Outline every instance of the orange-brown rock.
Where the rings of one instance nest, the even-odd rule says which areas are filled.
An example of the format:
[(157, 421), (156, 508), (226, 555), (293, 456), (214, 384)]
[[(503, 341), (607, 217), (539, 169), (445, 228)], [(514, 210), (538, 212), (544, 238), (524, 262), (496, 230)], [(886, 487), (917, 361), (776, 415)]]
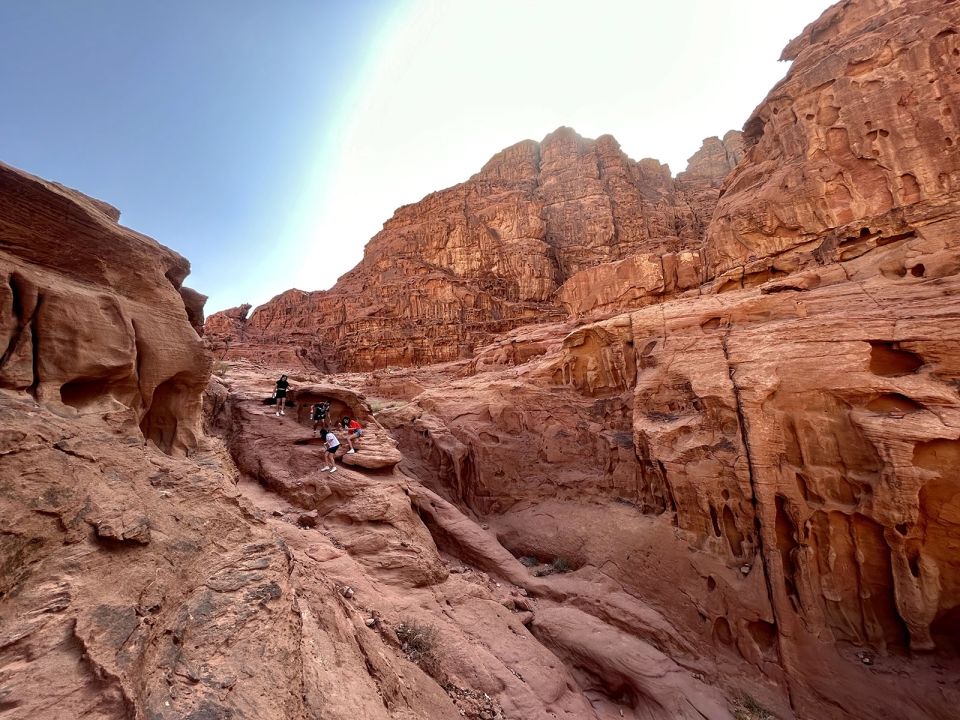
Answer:
[(190, 268), (186, 260), (163, 246), (118, 224), (119, 211), (77, 192), (0, 164), (0, 349), (0, 388), (26, 391), (40, 403), (71, 414), (130, 408), (144, 436), (166, 451), (185, 453), (197, 443), (202, 393), (209, 370), (207, 357), (193, 324), (201, 328), (203, 296), (181, 286)]
[[(875, 269), (898, 249), (891, 244), (831, 270), (864, 278), (765, 294), (761, 288), (666, 303), (575, 330), (561, 345), (520, 365), (491, 368), (470, 377), (444, 381), (379, 416), (402, 441), (404, 470), (426, 480), (434, 490), (493, 526), (501, 542), (519, 557), (563, 558), (598, 589), (608, 583), (659, 607), (700, 659), (711, 658), (727, 683), (782, 711), (787, 704), (800, 717), (817, 717), (827, 703), (837, 718), (950, 717), (960, 694), (960, 645), (956, 508), (960, 494), (954, 463), (960, 435), (960, 403), (955, 386), (960, 370), (960, 338), (954, 330), (960, 279), (886, 278)], [(765, 687), (764, 675), (788, 691), (785, 699)], [(612, 597), (597, 604), (616, 614)]]
[[(373, 675), (384, 693), (397, 672), (408, 675), (411, 685), (429, 698), (413, 717), (450, 718), (448, 696), (469, 717), (580, 718), (731, 718), (725, 698), (709, 679), (690, 670), (691, 649), (660, 614), (637, 598), (615, 593), (585, 577), (536, 577), (503, 547), (495, 536), (452, 504), (423, 486), (414, 474), (348, 464), (349, 454), (334, 474), (319, 471), (317, 444), (311, 437), (304, 412), (317, 397), (349, 409), (372, 427), (380, 428), (362, 397), (344, 388), (312, 384), (309, 377), (292, 376), (294, 408), (281, 418), (262, 404), (261, 395), (272, 379), (255, 366), (235, 364), (217, 385), (225, 391), (223, 410), (210, 416), (213, 432), (222, 433), (240, 471), (243, 492), (265, 509), (272, 508), (273, 526), (286, 540), (303, 572), (296, 574), (298, 591), (311, 599), (316, 591), (314, 577), (331, 581), (370, 628), (369, 637), (402, 648), (402, 624), (413, 621), (434, 626), (439, 634), (421, 669), (405, 670), (393, 660)], [(321, 683), (335, 684), (341, 671), (353, 683), (349, 663), (360, 654), (344, 649), (349, 666), (316, 674)], [(489, 715), (463, 705), (464, 694), (489, 698)], [(611, 603), (618, 603), (619, 623), (610, 616)], [(337, 707), (350, 707), (347, 698), (337, 698)], [(622, 648), (617, 654), (605, 652), (608, 644)], [(599, 686), (589, 677), (596, 674), (603, 678)], [(575, 620), (580, 630), (571, 632), (570, 620)], [(555, 653), (571, 658), (562, 663)]]
[(609, 135), (590, 141), (562, 127), (539, 142), (525, 141), (497, 153), (471, 180), (399, 209), (367, 246), (363, 261), (326, 292), (289, 290), (246, 316), (243, 307), (210, 316), (205, 329), (217, 353), (226, 358), (243, 357), (288, 367), (332, 371), (448, 361), (471, 356), (475, 348), (503, 332), (527, 324), (560, 319), (583, 304), (581, 284), (563, 285), (586, 269), (618, 260), (633, 266), (661, 265), (660, 254), (668, 253), (664, 277), (653, 281), (665, 293), (700, 282), (699, 255), (691, 256), (680, 248), (699, 247), (723, 178), (738, 155), (738, 133), (729, 133), (722, 142), (712, 137), (694, 158), (683, 182), (673, 180), (667, 167), (654, 160), (631, 161)]
[[(400, 454), (361, 396), (344, 388), (293, 375), (290, 414), (279, 418), (262, 400), (274, 377), (233, 366), (211, 381), (205, 406), (210, 429), (223, 434), (232, 457), (217, 439), (191, 433), (199, 400), (192, 384), (209, 373), (184, 300), (159, 266), (186, 271), (180, 258), (116, 225), (99, 203), (10, 170), (0, 195), (11, 256), (13, 339), (4, 369), (29, 331), (27, 385), (6, 378), (0, 394), (0, 705), (6, 718), (40, 720), (63, 718), (346, 718), (360, 716), (382, 720), (608, 718), (731, 718), (724, 692), (656, 647), (659, 642), (682, 644), (660, 614), (637, 600), (622, 599), (634, 630), (614, 626), (602, 614), (594, 585), (534, 577), (481, 526), (394, 466)], [(320, 397), (363, 421), (368, 430), (352, 460), (372, 457), (324, 474), (305, 412)], [(195, 352), (189, 373), (160, 406), (173, 420), (158, 439), (143, 422), (154, 411), (142, 391), (166, 367), (156, 360), (162, 350), (174, 366)], [(608, 658), (587, 635), (569, 632), (569, 612), (545, 613), (531, 632), (536, 610), (556, 608), (573, 597), (606, 643), (622, 643), (622, 653)], [(36, 309), (57, 302), (65, 322), (78, 322), (70, 307), (91, 312), (89, 331), (55, 323)], [(65, 261), (112, 246), (115, 263)], [(63, 378), (90, 372), (80, 392), (63, 390)], [(631, 674), (597, 690), (589, 674)], [(31, 217), (72, 223), (56, 233)], [(550, 647), (572, 654), (567, 665)], [(183, 346), (150, 345), (163, 338)]]
[[(725, 278), (730, 286), (753, 285), (810, 263), (820, 252), (853, 258), (878, 240), (912, 232), (948, 213), (958, 188), (958, 112), (960, 53), (956, 31), (959, 9), (955, 3), (932, 4), (929, 0), (839, 2), (787, 46), (782, 58), (794, 61), (789, 73), (747, 121), (743, 138), (747, 158), (726, 181), (707, 240), (707, 275)], [(913, 272), (914, 266), (885, 268), (886, 273)], [(953, 272), (935, 265), (928, 273)]]
[[(171, 457), (141, 440), (142, 406), (116, 382), (87, 386), (82, 413), (70, 412), (58, 373), (33, 366), (67, 334), (62, 328), (27, 351), (21, 338), (37, 303), (19, 286), (6, 317), (0, 421), (0, 706), (14, 717), (335, 718), (728, 719), (739, 697), (742, 717), (759, 703), (784, 720), (952, 720), (960, 703), (960, 200), (950, 182), (960, 171), (955, 146), (937, 140), (957, 113), (958, 2), (847, 0), (830, 9), (787, 47), (794, 66), (748, 121), (744, 156), (735, 135), (709, 140), (675, 181), (654, 161), (628, 162), (608, 137), (589, 142), (566, 130), (504, 151), (471, 180), (401, 210), (369, 245), (364, 262), (329, 293), (290, 291), (253, 313), (237, 308), (207, 322), (208, 341), (225, 357), (252, 355), (266, 364), (230, 363), (205, 394), (210, 437), (188, 458)], [(365, 422), (373, 460), (323, 472), (307, 411), (321, 397)], [(140, 291), (122, 261), (79, 270), (116, 278), (122, 312), (128, 295), (178, 299), (176, 327), (188, 328), (196, 298), (158, 280)], [(43, 195), (22, 217), (95, 217), (109, 228), (115, 211), (42, 182)], [(103, 356), (102, 367), (127, 367), (118, 321), (100, 323), (77, 357)], [(291, 409), (281, 418), (264, 405), (278, 362), (291, 367)], [(58, 268), (13, 260), (87, 302), (66, 261)], [(157, 263), (154, 245), (130, 243), (138, 265)], [(81, 207), (51, 214), (62, 195)], [(21, 218), (9, 238), (37, 227)], [(355, 370), (319, 380), (316, 370)]]
[[(960, 156), (949, 142), (958, 91), (957, 4), (840, 2), (787, 48), (795, 65), (747, 125), (748, 153), (725, 184), (702, 251), (702, 275), (667, 293), (663, 266), (633, 258), (586, 268), (566, 282), (570, 311), (609, 319), (564, 330), (566, 338), (541, 339), (542, 352), (513, 362), (502, 339), (476, 352), (488, 360), (409, 374), (424, 392), (379, 416), (401, 439), (407, 469), (453, 503), (479, 516), (518, 557), (563, 558), (581, 575), (652, 603), (672, 623), (699, 661), (715, 662), (727, 684), (757, 696), (780, 714), (809, 718), (951, 718), (960, 699), (960, 586), (957, 454), (960, 440), (960, 336), (954, 331), (960, 310), (960, 200), (947, 181), (960, 171)], [(373, 375), (367, 381), (374, 394), (405, 386), (399, 370), (389, 378)], [(908, 196), (896, 190), (905, 173), (915, 176), (922, 191)], [(573, 640), (565, 651), (588, 667), (594, 658)], [(857, 141), (832, 145), (840, 133)]]

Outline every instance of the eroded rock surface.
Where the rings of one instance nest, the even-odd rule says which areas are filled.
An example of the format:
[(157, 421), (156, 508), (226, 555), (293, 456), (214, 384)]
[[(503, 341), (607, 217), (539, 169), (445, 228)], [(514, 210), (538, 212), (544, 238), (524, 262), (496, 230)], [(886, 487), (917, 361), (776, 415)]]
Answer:
[(190, 269), (187, 261), (167, 248), (118, 224), (119, 211), (101, 202), (0, 163), (0, 388), (29, 392), (36, 401), (61, 413), (96, 413), (122, 406), (132, 409), (144, 436), (166, 452), (184, 453), (197, 444), (201, 407), (200, 397), (209, 373), (209, 360), (194, 326), (202, 327), (203, 296), (181, 286)]
[[(561, 558), (583, 573), (642, 597), (663, 613), (700, 655), (723, 665), (726, 680), (799, 717), (951, 717), (958, 701), (958, 529), (953, 510), (960, 498), (954, 447), (960, 438), (957, 317), (960, 204), (948, 181), (960, 168), (952, 140), (960, 64), (957, 4), (844, 2), (831, 9), (788, 47), (793, 68), (746, 125), (746, 155), (726, 181), (704, 245), (689, 263), (701, 275), (664, 294), (664, 266), (636, 258), (585, 268), (567, 282), (573, 311), (606, 319), (588, 325), (557, 327), (538, 354), (514, 361), (502, 339), (476, 351), (486, 362), (470, 363), (369, 377), (370, 393), (391, 397), (392, 388), (424, 388), (379, 416), (400, 437), (407, 467), (449, 501), (478, 515), (518, 557)], [(787, 690), (788, 710), (763, 690), (763, 677)]]
[[(660, 616), (635, 599), (628, 605), (652, 632), (643, 640), (593, 614), (608, 639), (630, 640), (630, 663), (649, 678), (668, 670), (671, 681), (638, 684), (629, 697), (579, 684), (580, 664), (594, 672), (604, 660), (563, 662), (529, 630), (536, 610), (582, 596), (587, 607), (599, 605), (591, 583), (562, 588), (530, 574), (488, 531), (395, 466), (403, 456), (362, 396), (340, 385), (292, 375), (291, 412), (282, 418), (263, 402), (274, 376), (230, 366), (209, 382), (204, 404), (208, 424), (225, 442), (199, 434), (197, 381), (207, 377), (209, 364), (194, 328), (198, 297), (149, 272), (165, 260), (186, 272), (177, 256), (114, 225), (116, 213), (74, 193), (12, 171), (5, 176), (28, 186), (0, 200), (14, 207), (5, 227), (38, 233), (29, 213), (91, 222), (74, 228), (92, 245), (70, 248), (66, 237), (34, 233), (21, 248), (14, 234), (2, 238), (15, 251), (8, 307), (14, 333), (4, 360), (6, 386), (0, 389), (0, 706), (5, 717), (39, 720), (69, 717), (120, 718), (378, 718), (396, 720), (467, 718), (671, 718), (704, 706), (719, 720), (730, 718), (725, 693), (655, 649), (655, 639), (675, 635)], [(337, 473), (321, 473), (320, 448), (305, 410), (317, 399), (332, 400), (332, 420), (347, 412), (368, 430)], [(81, 257), (100, 242), (131, 254), (115, 264), (68, 263), (61, 256)], [(144, 396), (147, 382), (183, 362), (190, 372), (165, 395)], [(92, 315), (93, 328), (77, 330), (77, 310), (114, 308), (109, 318)], [(32, 369), (23, 386), (11, 372), (23, 351)], [(564, 635), (546, 615), (538, 632)], [(64, 313), (38, 322), (45, 302)], [(61, 243), (46, 260), (40, 251), (52, 237)], [(150, 315), (137, 299), (141, 292), (152, 301)], [(159, 353), (186, 336), (166, 359)], [(31, 200), (21, 220), (15, 208)], [(170, 422), (155, 421), (158, 406)]]
[[(417, 717), (449, 717), (450, 701), (468, 717), (579, 718), (729, 718), (728, 701), (715, 686), (716, 670), (695, 678), (696, 657), (661, 614), (626, 593), (617, 596), (622, 614), (615, 621), (604, 607), (603, 596), (611, 590), (586, 578), (536, 577), (505, 549), (494, 535), (449, 502), (422, 485), (414, 474), (345, 464), (332, 474), (321, 471), (319, 443), (313, 443), (300, 415), (319, 396), (345, 404), (375, 432), (383, 431), (376, 418), (363, 416), (368, 403), (351, 391), (293, 375), (295, 407), (281, 418), (259, 400), (271, 377), (252, 365), (237, 364), (226, 374), (224, 407), (211, 416), (212, 430), (222, 434), (241, 474), (243, 491), (266, 509), (272, 505), (273, 524), (313, 575), (330, 578), (349, 606), (356, 608), (371, 642), (397, 646), (420, 665), (413, 679), (427, 681), (434, 692), (443, 687), (435, 708), (425, 704)], [(540, 612), (573, 603), (604, 639), (568, 635), (570, 614)], [(433, 627), (432, 647), (420, 657), (407, 629)], [(617, 672), (631, 675), (628, 692), (615, 680), (594, 683), (593, 675), (616, 677)], [(606, 642), (622, 643), (626, 649), (622, 658), (610, 658), (602, 649)], [(579, 648), (566, 663), (557, 657), (552, 647)], [(370, 451), (365, 437), (356, 456), (342, 455), (344, 464)], [(680, 663), (664, 654), (669, 649), (684, 660)]]

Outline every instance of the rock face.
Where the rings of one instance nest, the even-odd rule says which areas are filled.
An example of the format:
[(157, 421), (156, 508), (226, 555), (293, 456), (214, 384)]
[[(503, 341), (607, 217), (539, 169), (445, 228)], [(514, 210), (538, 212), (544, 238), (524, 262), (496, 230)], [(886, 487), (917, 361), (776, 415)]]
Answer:
[(196, 445), (200, 414), (200, 398), (209, 370), (209, 361), (194, 326), (202, 327), (203, 296), (181, 286), (190, 268), (186, 260), (166, 248), (117, 224), (119, 212), (102, 202), (0, 164), (0, 349), (0, 388), (26, 391), (40, 403), (65, 413), (100, 412), (124, 406), (131, 409), (144, 436), (166, 452), (183, 453)]
[[(597, 607), (596, 589), (589, 583), (558, 583), (533, 576), (484, 529), (416, 480), (393, 469), (401, 454), (361, 396), (344, 388), (293, 376), (290, 417), (277, 417), (261, 401), (274, 378), (235, 367), (209, 383), (205, 406), (208, 427), (225, 442), (195, 432), (200, 400), (194, 384), (208, 375), (208, 361), (192, 328), (199, 297), (176, 287), (187, 267), (176, 255), (115, 225), (116, 213), (78, 194), (6, 169), (0, 192), (8, 292), (4, 386), (0, 394), (0, 704), (5, 718), (39, 720), (70, 717), (167, 720), (215, 718), (372, 718), (377, 720), (527, 718), (534, 720), (596, 718), (597, 691), (575, 674), (580, 664), (602, 674), (620, 663), (636, 676), (598, 693), (620, 718), (731, 718), (725, 695), (647, 641), (578, 610), (604, 631), (604, 641), (625, 643), (621, 655), (608, 661), (582, 632), (571, 632), (569, 612), (543, 615), (532, 632), (533, 609), (557, 608), (572, 596)], [(302, 406), (321, 397), (360, 419), (368, 428), (352, 467), (339, 465), (336, 474), (320, 472), (319, 454)], [(669, 629), (654, 611), (636, 600), (629, 606), (638, 627), (666, 637)], [(549, 648), (565, 648), (586, 659), (566, 665)], [(166, 395), (152, 384), (173, 371)], [(113, 261), (96, 263), (86, 252), (96, 251)]]
[[(707, 240), (707, 273), (731, 284), (752, 285), (816, 262), (810, 255), (818, 251), (852, 258), (876, 246), (880, 234), (884, 242), (950, 216), (958, 187), (957, 99), (960, 94), (955, 4), (879, 1), (838, 3), (787, 46), (782, 58), (794, 61), (790, 72), (747, 121), (743, 138), (748, 157), (727, 180)], [(888, 275), (909, 272), (928, 277), (954, 272), (955, 268), (918, 268), (913, 264), (883, 269)], [(869, 25), (882, 16), (884, 28)]]
[(590, 141), (563, 127), (539, 142), (525, 141), (499, 152), (471, 180), (399, 209), (367, 246), (363, 261), (327, 292), (288, 291), (246, 315), (245, 306), (210, 316), (205, 329), (218, 355), (227, 358), (244, 357), (283, 366), (332, 371), (433, 363), (472, 356), (474, 349), (499, 333), (527, 324), (564, 318), (567, 310), (582, 311), (583, 283), (576, 279), (581, 271), (619, 261), (631, 272), (650, 266), (654, 284), (664, 293), (700, 284), (700, 255), (680, 248), (699, 248), (723, 179), (739, 157), (739, 133), (708, 139), (681, 180), (673, 181), (668, 168), (654, 160), (631, 161), (609, 135)]
[(215, 468), (221, 463), (208, 447), (195, 451), (190, 460), (171, 457), (140, 443), (134, 410), (114, 411), (105, 420), (93, 413), (65, 419), (21, 396), (15, 400), (0, 394), (0, 531), (0, 591), (0, 680), (5, 718), (227, 717), (231, 713), (262, 717), (293, 717), (291, 692), (264, 692), (245, 677), (250, 658), (273, 658), (270, 688), (293, 687), (298, 640), (288, 627), (296, 606), (290, 586), (288, 549), (249, 520), (235, 497), (232, 481)]
[[(959, 5), (863, 1), (838, 3), (786, 49), (794, 66), (746, 125), (744, 158), (724, 183), (703, 247), (689, 248), (696, 278), (665, 293), (664, 268), (636, 257), (584, 269), (567, 282), (569, 308), (606, 320), (570, 328), (560, 344), (541, 338), (541, 352), (517, 358), (507, 337), (477, 351), (477, 361), (442, 370), (372, 375), (365, 381), (373, 394), (419, 385), (422, 393), (379, 417), (401, 439), (406, 467), (450, 501), (480, 517), (517, 556), (557, 557), (660, 608), (699, 656), (719, 662), (728, 681), (759, 694), (765, 678), (787, 690), (788, 709), (777, 705), (776, 693), (763, 699), (779, 712), (805, 717), (951, 717), (960, 698), (960, 594), (957, 451), (960, 440), (960, 339), (954, 330), (960, 307), (960, 199), (950, 179), (960, 173), (960, 158), (953, 141), (960, 85)], [(703, 151), (703, 164), (725, 155), (714, 146)]]
[[(305, 603), (317, 603), (331, 583), (336, 590), (338, 603), (358, 618), (354, 630), (363, 651), (341, 642), (336, 665), (324, 664), (325, 635), (304, 654), (304, 662), (317, 666), (309, 682), (317, 684), (302, 707), (306, 718), (321, 708), (335, 717), (351, 717), (358, 699), (350, 695), (364, 687), (363, 697), (389, 698), (390, 713), (368, 711), (370, 717), (576, 719), (617, 717), (667, 719), (731, 718), (723, 693), (689, 669), (689, 649), (657, 612), (636, 598), (620, 596), (622, 619), (629, 619), (631, 631), (611, 623), (602, 600), (609, 590), (585, 578), (535, 576), (478, 523), (420, 483), (414, 474), (348, 462), (372, 452), (364, 438), (357, 455), (344, 455), (336, 473), (320, 472), (316, 442), (305, 427), (304, 413), (312, 400), (322, 397), (349, 409), (375, 433), (382, 430), (362, 397), (346, 389), (314, 384), (293, 375), (292, 410), (278, 418), (259, 399), (272, 377), (245, 363), (235, 365), (208, 395), (222, 400), (208, 405), (211, 431), (222, 435), (242, 477), (241, 490), (272, 517), (271, 527), (285, 539), (298, 569), (291, 583)], [(314, 624), (299, 631), (308, 639), (316, 626), (329, 629), (338, 615), (319, 609)], [(353, 677), (353, 667), (368, 661), (374, 664), (367, 679)], [(659, 648), (678, 648), (684, 663)], [(599, 689), (583, 673), (605, 678)], [(621, 647), (617, 654), (604, 653), (603, 643)], [(410, 629), (431, 639), (419, 645)]]

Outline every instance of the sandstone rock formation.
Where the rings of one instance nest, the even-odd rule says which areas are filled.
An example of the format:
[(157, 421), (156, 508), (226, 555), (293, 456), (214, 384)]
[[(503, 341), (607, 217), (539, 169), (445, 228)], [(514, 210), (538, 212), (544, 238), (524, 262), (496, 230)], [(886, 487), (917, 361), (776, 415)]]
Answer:
[[(0, 709), (16, 718), (532, 718), (607, 719), (728, 718), (761, 704), (781, 719), (953, 719), (960, 704), (960, 328), (960, 156), (954, 144), (960, 65), (960, 2), (843, 0), (787, 45), (792, 68), (738, 134), (708, 140), (676, 180), (656, 161), (629, 162), (608, 136), (589, 142), (566, 130), (506, 149), (469, 181), (400, 210), (368, 247), (365, 260), (329, 293), (289, 291), (251, 314), (245, 305), (206, 322), (207, 342), (224, 357), (264, 360), (232, 363), (204, 394), (208, 437), (197, 434), (198, 388), (209, 372), (195, 331), (199, 298), (179, 287), (186, 269), (182, 259), (116, 225), (117, 212), (97, 201), (3, 167), (0, 224), (7, 294), (1, 295), (0, 430)], [(360, 419), (370, 431), (359, 452), (325, 474), (306, 412), (320, 397)], [(277, 363), (292, 367), (291, 411), (281, 419), (263, 405)], [(116, 257), (79, 264), (77, 254), (107, 247)], [(75, 308), (94, 318), (86, 335)]]
[[(619, 658), (630, 676), (596, 689), (549, 648), (574, 648), (590, 657), (590, 671), (604, 673), (606, 661), (581, 634), (569, 632), (570, 612), (543, 615), (532, 631), (533, 609), (555, 607), (573, 595), (598, 607), (595, 587), (561, 588), (532, 575), (487, 532), (419, 482), (393, 469), (401, 455), (362, 397), (346, 389), (295, 377), (290, 417), (277, 417), (261, 400), (273, 378), (234, 367), (207, 388), (205, 410), (210, 429), (223, 435), (226, 445), (196, 432), (200, 398), (196, 383), (210, 373), (195, 330), (197, 295), (177, 292), (186, 264), (164, 248), (119, 227), (99, 202), (5, 168), (0, 207), (8, 208), (0, 238), (9, 251), (8, 342), (0, 400), (0, 706), (5, 717), (39, 720), (68, 717), (154, 719), (369, 717), (383, 720), (606, 717), (651, 718), (731, 718), (724, 694), (645, 640), (597, 620), (609, 640), (626, 643)], [(358, 417), (368, 426), (353, 468), (341, 466), (337, 475), (322, 473), (304, 409), (319, 397)], [(635, 602), (630, 609), (653, 638), (670, 630), (656, 613)], [(173, 371), (165, 395), (152, 384)], [(112, 263), (86, 255), (112, 251)], [(90, 312), (89, 326), (81, 325), (77, 312)], [(460, 550), (460, 555), (447, 555), (437, 544)]]
[(0, 164), (0, 349), (0, 388), (27, 391), (36, 401), (61, 413), (99, 412), (124, 407), (132, 409), (144, 436), (165, 451), (184, 453), (196, 444), (200, 414), (200, 396), (209, 372), (207, 355), (193, 325), (202, 327), (203, 296), (181, 286), (190, 268), (185, 258), (118, 224), (119, 211), (77, 192)]
[[(447, 379), (408, 372), (424, 391), (380, 419), (397, 430), (409, 468), (447, 498), (484, 519), (515, 554), (565, 558), (582, 570), (591, 568), (659, 608), (703, 654), (725, 664), (728, 678), (757, 671), (786, 688), (791, 710), (801, 717), (951, 717), (960, 699), (960, 626), (956, 446), (960, 440), (957, 337), (960, 200), (948, 179), (960, 171), (960, 157), (950, 140), (960, 91), (960, 50), (956, 38), (960, 6), (918, 2), (843, 2), (831, 9), (787, 48), (794, 67), (747, 123), (745, 157), (726, 181), (698, 261), (703, 284), (663, 302), (661, 269), (635, 260), (589, 267), (577, 276), (579, 308), (610, 319), (574, 328), (562, 342), (516, 364), (502, 355), (503, 339), (476, 354), (503, 360), (446, 370)], [(369, 391), (389, 397), (389, 386), (370, 376)], [(389, 385), (403, 387), (402, 372), (394, 372)], [(657, 304), (624, 314), (616, 310)]]
[[(395, 658), (371, 671), (372, 680), (385, 695), (399, 673), (426, 699), (413, 717), (458, 717), (450, 701), (468, 717), (541, 718), (730, 718), (725, 698), (687, 666), (657, 648), (666, 647), (683, 657), (690, 649), (661, 616), (636, 598), (618, 598), (629, 629), (611, 623), (604, 597), (607, 589), (588, 580), (535, 576), (499, 544), (496, 537), (418, 481), (415, 475), (382, 468), (368, 474), (364, 465), (348, 462), (371, 451), (366, 435), (356, 456), (344, 455), (337, 474), (320, 473), (316, 441), (305, 426), (308, 403), (321, 396), (345, 405), (377, 432), (381, 429), (360, 396), (340, 388), (311, 384), (294, 375), (293, 410), (281, 419), (264, 407), (259, 396), (271, 379), (255, 366), (236, 364), (208, 395), (221, 399), (209, 404), (211, 431), (222, 435), (242, 477), (241, 489), (265, 509), (275, 507), (273, 524), (304, 569), (298, 577), (329, 578), (350, 607), (366, 620), (365, 642), (403, 648), (404, 625), (433, 625), (439, 635), (415, 673)], [(471, 696), (488, 696), (487, 710), (471, 712), (462, 699)], [(616, 658), (604, 652), (592, 634), (603, 633), (603, 641), (623, 648)], [(337, 672), (329, 667), (317, 675), (323, 683), (337, 683)], [(297, 590), (310, 598), (316, 590), (304, 582)]]
[[(748, 157), (727, 180), (708, 234), (706, 263), (709, 277), (718, 277), (727, 285), (754, 285), (817, 262), (814, 252), (839, 254), (840, 259), (849, 259), (902, 235), (908, 241), (917, 228), (949, 218), (957, 187), (957, 98), (960, 93), (955, 4), (879, 1), (837, 3), (786, 48), (783, 57), (794, 61), (790, 72), (746, 123), (743, 139)], [(883, 268), (887, 275), (908, 272), (925, 278), (954, 271), (937, 263), (928, 271), (910, 260), (906, 266)], [(884, 28), (871, 26), (882, 16)]]
[(576, 278), (581, 271), (617, 261), (630, 273), (650, 270), (650, 284), (664, 293), (701, 284), (699, 249), (722, 181), (740, 156), (739, 132), (729, 132), (723, 141), (710, 137), (685, 173), (674, 182), (667, 167), (654, 160), (631, 161), (610, 135), (589, 141), (562, 127), (539, 142), (525, 141), (499, 152), (471, 180), (399, 209), (367, 246), (363, 261), (327, 292), (287, 291), (247, 315), (247, 305), (210, 316), (205, 329), (219, 357), (253, 359), (287, 367), (326, 371), (358, 370), (395, 365), (416, 365), (470, 357), (476, 348), (500, 333), (526, 324), (564, 319), (567, 309), (582, 312), (584, 290)]

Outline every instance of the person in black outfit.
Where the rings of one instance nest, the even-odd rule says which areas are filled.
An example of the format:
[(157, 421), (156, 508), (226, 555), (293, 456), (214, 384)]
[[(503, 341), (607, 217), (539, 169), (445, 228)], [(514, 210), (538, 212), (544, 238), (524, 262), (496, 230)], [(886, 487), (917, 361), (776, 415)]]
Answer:
[(329, 402), (321, 401), (313, 404), (312, 415), (314, 435), (317, 434), (318, 425), (322, 425), (326, 429), (326, 420), (330, 406)]
[(289, 385), (286, 374), (282, 374), (280, 378), (276, 383), (275, 395), (277, 403), (277, 410), (276, 415), (281, 416), (285, 415), (284, 411), (286, 395)]

